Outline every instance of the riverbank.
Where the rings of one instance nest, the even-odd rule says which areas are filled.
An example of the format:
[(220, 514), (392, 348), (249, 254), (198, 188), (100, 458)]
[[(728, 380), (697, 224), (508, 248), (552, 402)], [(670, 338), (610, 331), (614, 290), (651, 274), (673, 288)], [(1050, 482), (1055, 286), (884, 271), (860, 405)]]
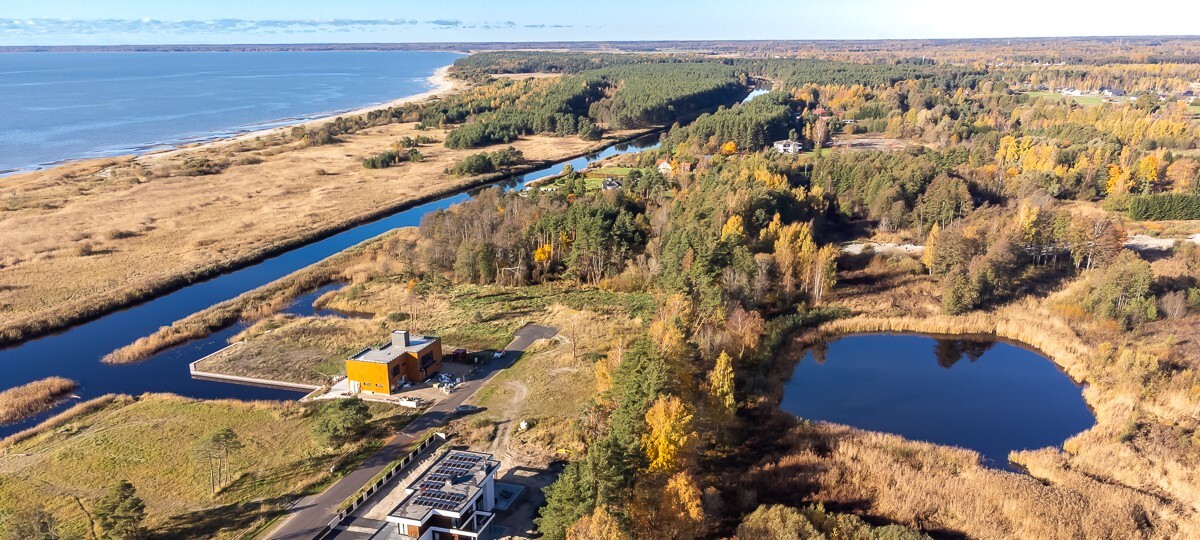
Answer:
[[(364, 169), (362, 159), (387, 149), (395, 139), (419, 135), (444, 137), (446, 131), (417, 130), (413, 124), (386, 124), (343, 136), (343, 143), (312, 147), (289, 141), (281, 131), (133, 158), (94, 161), (0, 179), (0, 190), (8, 191), (8, 210), (0, 219), (0, 246), (7, 255), (0, 260), (0, 277), (7, 285), (0, 293), (0, 313), (6, 315), (0, 329), (0, 343), (11, 344), (66, 327), (279, 253), (419, 203), (494, 181), (504, 175), (456, 178), (444, 171), (473, 151), (447, 149), (436, 143), (421, 148), (425, 161), (379, 170)], [(527, 165), (508, 174), (589, 153), (646, 131), (614, 132), (600, 142), (542, 136), (527, 137), (512, 144), (527, 156)], [(230, 165), (217, 174), (181, 177), (180, 172), (192, 163), (226, 161)]]

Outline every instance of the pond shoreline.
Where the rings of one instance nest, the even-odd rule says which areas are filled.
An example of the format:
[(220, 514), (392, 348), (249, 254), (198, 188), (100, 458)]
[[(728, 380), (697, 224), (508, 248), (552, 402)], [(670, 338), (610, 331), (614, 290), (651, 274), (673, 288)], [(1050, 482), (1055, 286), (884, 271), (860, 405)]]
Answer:
[[(844, 334), (794, 342), (783, 363), (793, 366), (776, 403), (780, 410), (802, 418), (851, 426), (859, 429), (889, 433), (909, 439), (976, 451), (988, 466), (1017, 470), (1009, 465), (1011, 453), (1057, 446), (1097, 424), (1095, 414), (1082, 398), (1083, 386), (1067, 377), (1048, 357), (1020, 344), (981, 334), (950, 335), (909, 332), (869, 332)], [(852, 401), (840, 400), (837, 396), (856, 396)]]

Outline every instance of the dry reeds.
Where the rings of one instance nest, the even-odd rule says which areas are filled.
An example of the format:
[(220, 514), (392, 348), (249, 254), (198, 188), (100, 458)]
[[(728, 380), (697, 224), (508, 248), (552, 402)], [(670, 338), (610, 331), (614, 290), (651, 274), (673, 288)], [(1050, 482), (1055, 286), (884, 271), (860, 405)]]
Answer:
[[(788, 437), (795, 451), (755, 468), (745, 478), (746, 489), (756, 490), (761, 502), (799, 503), (775, 498), (795, 498), (797, 493), (810, 493), (809, 498), (831, 504), (863, 505), (869, 514), (927, 530), (954, 531), (972, 538), (1042, 538), (1046, 539), (1163, 538), (1194, 537), (1196, 524), (1184, 519), (1154, 497), (1120, 485), (1104, 483), (1083, 474), (1062, 469), (1052, 485), (1023, 474), (988, 469), (980, 465), (975, 452), (906, 440), (896, 436), (825, 424), (797, 426)], [(1144, 526), (1148, 518), (1154, 526)]]
[(48, 377), (0, 392), (0, 424), (10, 423), (24, 419), (50, 409), (55, 403), (78, 387), (77, 382), (61, 377)]
[(35, 426), (12, 435), (0, 441), (0, 449), (4, 449), (45, 432), (62, 426), (78, 417), (98, 410), (118, 401), (124, 404), (134, 401), (130, 395), (109, 394), (79, 403)]

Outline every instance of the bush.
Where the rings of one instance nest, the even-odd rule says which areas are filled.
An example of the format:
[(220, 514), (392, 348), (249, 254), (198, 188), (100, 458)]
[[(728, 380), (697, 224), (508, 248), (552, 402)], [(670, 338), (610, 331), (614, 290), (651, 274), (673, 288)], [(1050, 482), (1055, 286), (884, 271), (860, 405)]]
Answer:
[(490, 153), (482, 153), (469, 155), (451, 169), (451, 173), (457, 176), (472, 176), (490, 173), (505, 168), (514, 166), (524, 162), (524, 157), (522, 152), (510, 146), (502, 150)]
[(330, 400), (319, 405), (316, 412), (317, 417), (312, 429), (315, 435), (330, 446), (339, 447), (343, 445), (355, 436), (360, 435), (371, 417), (368, 405), (359, 398)]

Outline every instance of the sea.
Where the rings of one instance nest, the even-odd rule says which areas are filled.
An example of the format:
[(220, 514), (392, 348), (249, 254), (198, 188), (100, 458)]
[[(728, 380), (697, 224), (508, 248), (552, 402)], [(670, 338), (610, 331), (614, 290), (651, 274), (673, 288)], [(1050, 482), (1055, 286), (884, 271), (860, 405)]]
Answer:
[(49, 167), (67, 160), (140, 153), (314, 119), (425, 92), (431, 88), (428, 78), (440, 67), (448, 65), (462, 55), (446, 52), (382, 51), (274, 52), (0, 52), (0, 174)]

